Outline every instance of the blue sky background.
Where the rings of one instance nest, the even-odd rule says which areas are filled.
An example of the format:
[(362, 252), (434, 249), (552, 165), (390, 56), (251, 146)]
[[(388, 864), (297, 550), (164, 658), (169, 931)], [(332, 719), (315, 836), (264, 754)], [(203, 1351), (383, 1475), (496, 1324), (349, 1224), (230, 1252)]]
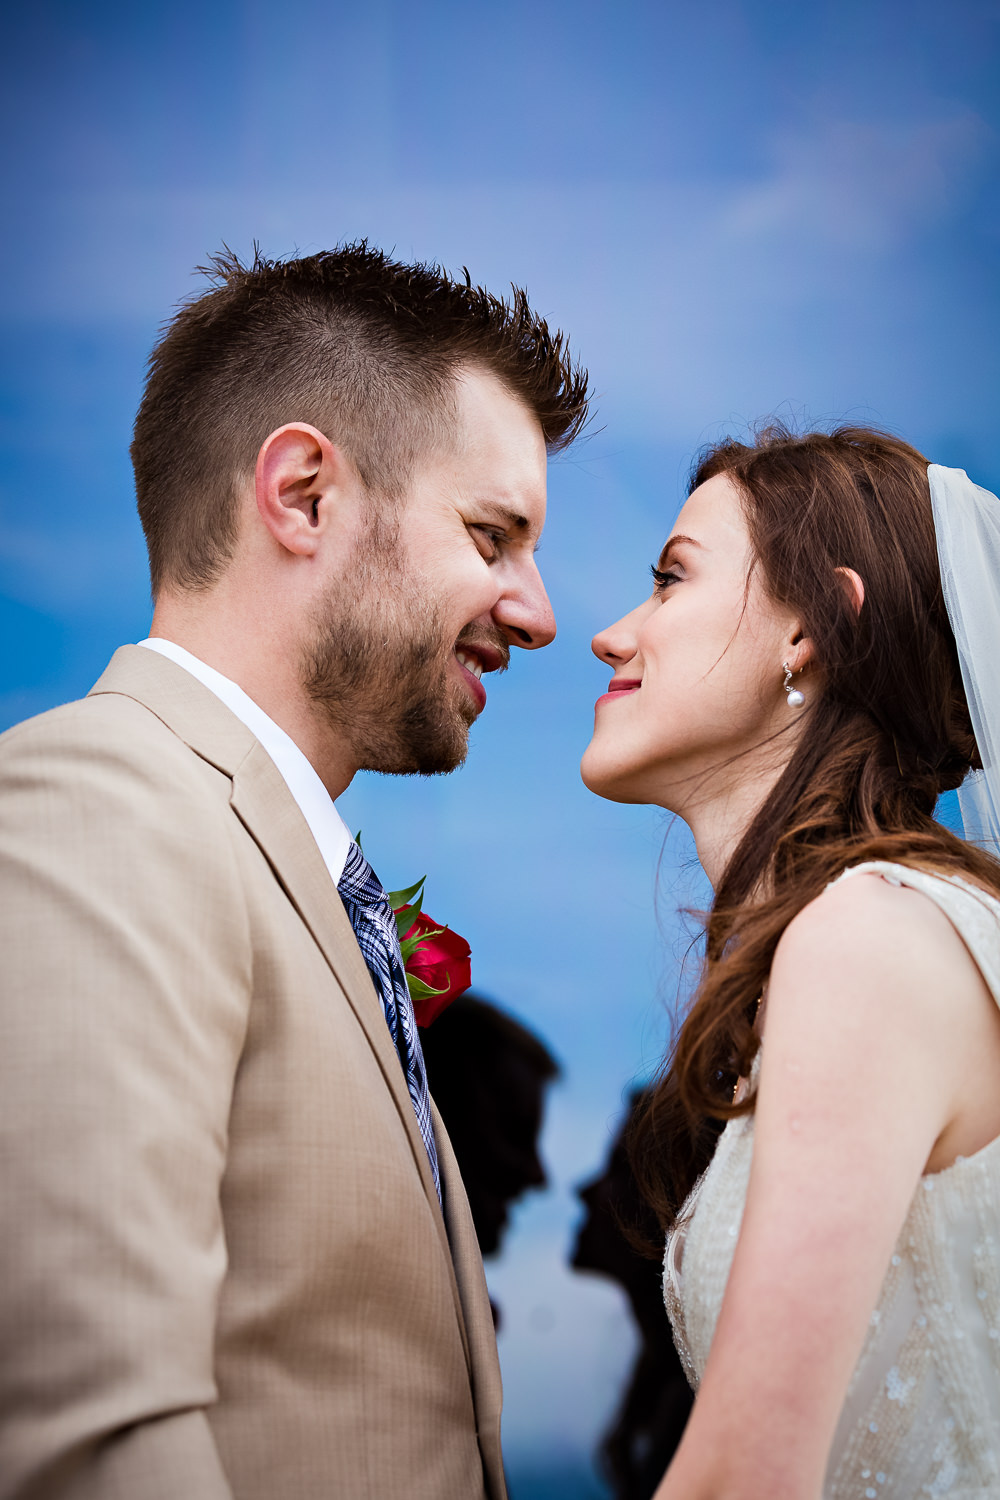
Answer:
[(365, 235), (404, 258), (438, 259), (499, 290), (516, 280), (571, 338), (593, 373), (598, 409), (588, 439), (550, 467), (550, 518), (540, 558), (560, 623), (558, 642), (495, 685), (465, 770), (425, 783), (360, 778), (342, 804), (388, 884), (428, 874), (427, 906), (472, 941), (476, 984), (539, 1029), (564, 1063), (543, 1139), (553, 1189), (524, 1203), (491, 1280), (506, 1317), (501, 1339), (513, 1498), (598, 1496), (585, 1459), (609, 1413), (632, 1350), (628, 1317), (614, 1287), (564, 1270), (578, 1214), (572, 1189), (601, 1162), (627, 1086), (656, 1062), (686, 940), (674, 907), (706, 899), (685, 835), (653, 811), (602, 805), (581, 788), (575, 771), (607, 673), (588, 653), (593, 631), (632, 606), (680, 502), (690, 458), (703, 443), (770, 412), (808, 423), (846, 417), (883, 424), (995, 490), (1000, 485), (998, 247), (1000, 5), (976, 0), (795, 4), (785, 0), (534, 1), (370, 0), (362, 9), (310, 0), (103, 4), (37, 2), (5, 17), (2, 172), (7, 225), (0, 288), (0, 727), (85, 691), (118, 643), (145, 635), (150, 606), (126, 449), (146, 358), (162, 319), (196, 286), (191, 269), (222, 244), (286, 255)]

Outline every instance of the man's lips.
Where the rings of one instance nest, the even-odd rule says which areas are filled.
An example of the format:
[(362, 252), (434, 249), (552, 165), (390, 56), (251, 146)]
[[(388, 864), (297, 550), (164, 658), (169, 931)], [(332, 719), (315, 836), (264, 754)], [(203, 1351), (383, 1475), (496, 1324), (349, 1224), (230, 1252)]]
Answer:
[(484, 673), (504, 669), (508, 663), (510, 654), (487, 642), (459, 640), (453, 652), (463, 679), (481, 712), (487, 701), (486, 691), (480, 679)]
[(617, 699), (621, 699), (640, 688), (642, 679), (613, 679), (606, 693), (599, 698), (595, 704), (595, 709), (601, 704)]

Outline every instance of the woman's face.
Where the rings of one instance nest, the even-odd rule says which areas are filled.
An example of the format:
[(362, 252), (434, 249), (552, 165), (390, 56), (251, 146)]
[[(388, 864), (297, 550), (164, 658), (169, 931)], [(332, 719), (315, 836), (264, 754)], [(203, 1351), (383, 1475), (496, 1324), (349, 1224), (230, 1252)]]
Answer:
[(609, 691), (596, 703), (594, 736), (583, 757), (582, 776), (589, 789), (615, 801), (658, 804), (684, 814), (698, 797), (724, 795), (727, 787), (761, 769), (761, 756), (771, 767), (787, 758), (792, 746), (787, 735), (770, 747), (763, 744), (780, 729), (792, 726), (783, 688), (783, 660), (797, 666), (803, 655), (796, 616), (766, 596), (759, 567), (751, 569), (753, 555), (740, 494), (728, 477), (720, 474), (698, 487), (687, 500), (659, 560), (653, 594), (629, 614), (594, 637), (593, 650), (614, 672)]

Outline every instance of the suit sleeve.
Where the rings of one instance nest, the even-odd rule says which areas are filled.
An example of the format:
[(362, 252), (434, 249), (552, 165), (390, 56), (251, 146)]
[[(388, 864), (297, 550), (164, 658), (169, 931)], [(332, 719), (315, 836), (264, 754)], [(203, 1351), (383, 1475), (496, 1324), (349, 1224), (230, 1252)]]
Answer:
[(217, 1396), (212, 1368), (216, 1307), (227, 1258), (219, 1200), (231, 1096), (246, 1024), (251, 982), (249, 941), (225, 778), (201, 762), (152, 715), (129, 699), (103, 695), (12, 730), (0, 743), (0, 1190), (5, 1222), (0, 1244), (0, 1498), (24, 1500), (226, 1500), (231, 1495), (205, 1414)]

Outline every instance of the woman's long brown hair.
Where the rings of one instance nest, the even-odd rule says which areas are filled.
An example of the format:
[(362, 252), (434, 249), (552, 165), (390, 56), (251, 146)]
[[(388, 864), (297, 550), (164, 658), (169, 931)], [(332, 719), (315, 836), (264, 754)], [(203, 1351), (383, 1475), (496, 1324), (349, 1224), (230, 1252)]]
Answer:
[[(743, 498), (755, 561), (770, 597), (795, 609), (815, 647), (817, 692), (809, 693), (809, 671), (798, 681), (808, 692), (803, 732), (785, 770), (761, 806), (723, 872), (707, 922), (704, 967), (696, 997), (631, 1139), (633, 1165), (649, 1201), (667, 1227), (711, 1155), (721, 1122), (753, 1108), (753, 1099), (733, 1103), (734, 1081), (747, 1074), (759, 1043), (753, 1021), (778, 941), (791, 920), (847, 867), (875, 857), (966, 876), (1000, 894), (1000, 864), (935, 821), (935, 802), (980, 764), (942, 592), (925, 460), (914, 448), (889, 435), (860, 426), (798, 436), (772, 425), (752, 445), (726, 440), (704, 453), (691, 478), (690, 491), (716, 475), (728, 474)], [(864, 603), (858, 612), (837, 568), (854, 569), (866, 585)]]

